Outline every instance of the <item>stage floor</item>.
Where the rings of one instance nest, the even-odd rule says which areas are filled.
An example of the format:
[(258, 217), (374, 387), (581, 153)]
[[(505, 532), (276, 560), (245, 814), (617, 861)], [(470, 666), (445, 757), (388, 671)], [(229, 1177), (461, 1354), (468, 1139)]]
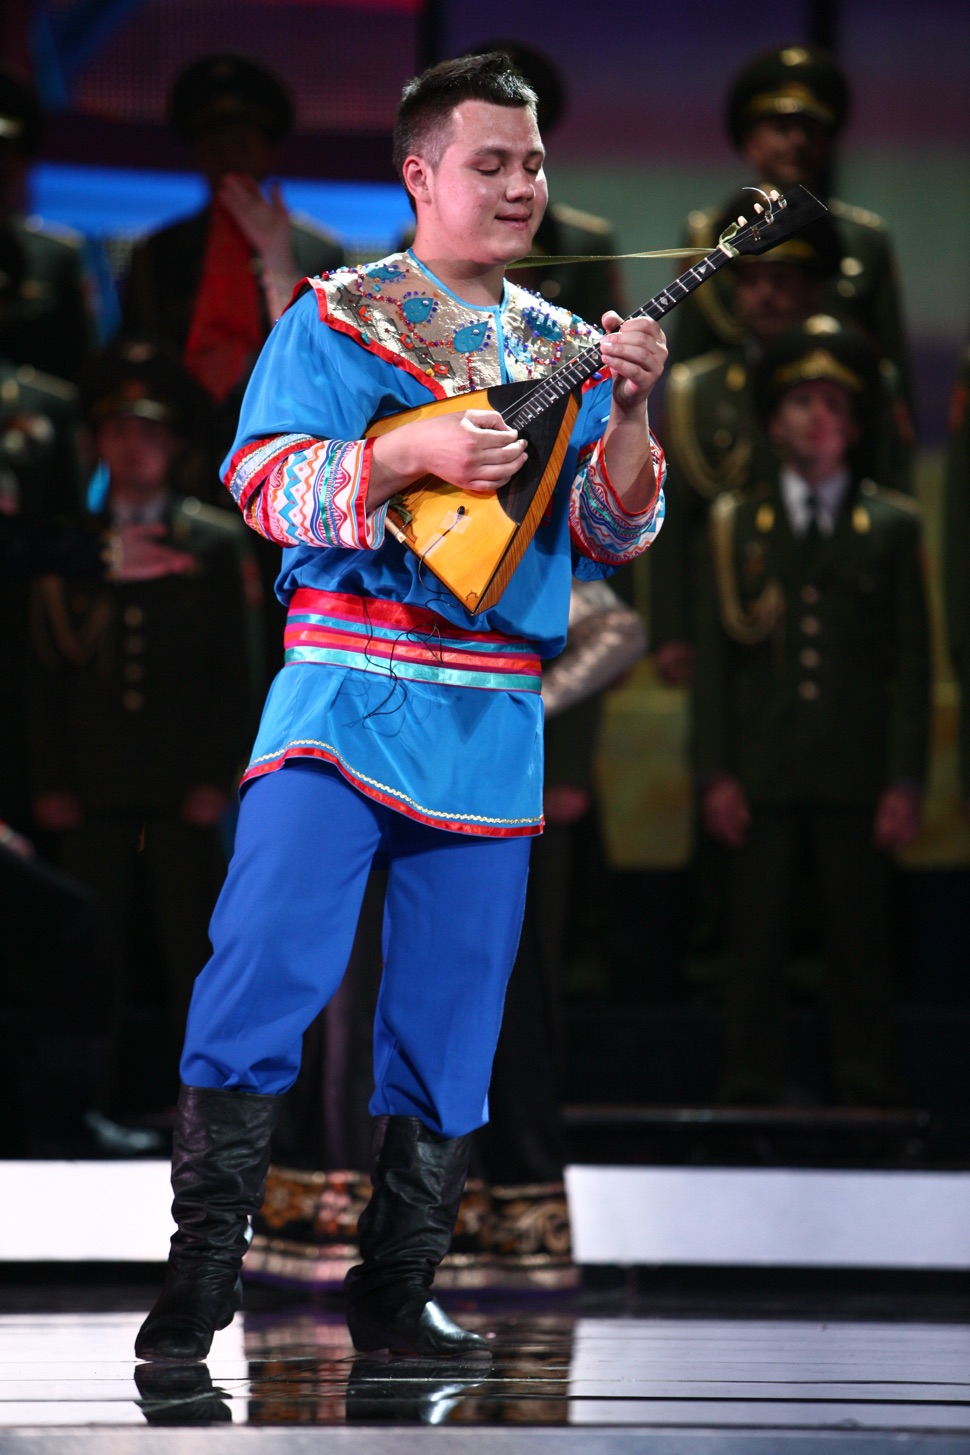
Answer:
[(244, 1314), (217, 1336), (206, 1366), (136, 1365), (130, 1349), (150, 1293), (62, 1289), (35, 1302), (23, 1288), (1, 1291), (0, 1334), (0, 1451), (5, 1455), (120, 1455), (338, 1452), (538, 1452), (650, 1452), (655, 1455), (765, 1455), (769, 1452), (970, 1455), (970, 1325), (957, 1317), (912, 1319), (883, 1310), (878, 1316), (820, 1317), (816, 1299), (800, 1313), (732, 1316), (729, 1301), (721, 1313), (638, 1312), (642, 1298), (588, 1294), (448, 1306), (492, 1339), (493, 1360), (483, 1365), (354, 1356), (339, 1310), (308, 1303)]

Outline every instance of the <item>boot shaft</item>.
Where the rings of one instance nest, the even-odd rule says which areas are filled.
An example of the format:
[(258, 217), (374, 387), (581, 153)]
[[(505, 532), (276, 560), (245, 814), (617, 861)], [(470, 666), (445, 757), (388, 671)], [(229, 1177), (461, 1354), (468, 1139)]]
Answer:
[(172, 1157), (173, 1216), (178, 1229), (172, 1240), (173, 1255), (208, 1257), (214, 1255), (240, 1261), (250, 1239), (249, 1220), (261, 1207), (270, 1157), (270, 1141), (279, 1111), (280, 1098), (237, 1091), (183, 1086), (180, 1091)]
[(390, 1116), (376, 1119), (371, 1199), (358, 1222), (358, 1240), (367, 1280), (392, 1281), (430, 1290), (436, 1267), (448, 1252), (467, 1174), (472, 1137), (445, 1138), (429, 1129), (418, 1118)]

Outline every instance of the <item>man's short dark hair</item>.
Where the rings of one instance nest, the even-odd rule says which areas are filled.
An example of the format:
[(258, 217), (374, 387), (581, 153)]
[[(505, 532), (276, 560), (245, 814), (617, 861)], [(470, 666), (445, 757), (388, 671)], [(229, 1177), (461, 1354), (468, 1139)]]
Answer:
[(402, 176), (403, 163), (409, 155), (422, 155), (434, 168), (438, 165), (448, 140), (447, 124), (454, 108), (467, 100), (480, 100), (493, 105), (529, 109), (535, 114), (538, 100), (534, 91), (518, 72), (504, 53), (491, 52), (447, 60), (434, 65), (405, 85), (398, 110), (393, 139), (393, 159), (398, 175)]

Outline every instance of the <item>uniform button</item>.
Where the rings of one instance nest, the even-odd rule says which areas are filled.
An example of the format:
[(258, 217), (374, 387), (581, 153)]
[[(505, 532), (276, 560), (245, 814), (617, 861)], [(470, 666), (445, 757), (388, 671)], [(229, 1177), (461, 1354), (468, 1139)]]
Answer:
[(818, 667), (820, 660), (820, 654), (815, 648), (804, 648), (799, 655), (799, 659), (802, 666), (808, 669), (813, 669)]
[(801, 600), (808, 605), (813, 605), (817, 603), (819, 599), (819, 594), (818, 589), (814, 586), (809, 584), (804, 586), (801, 591)]
[(810, 701), (816, 700), (819, 696), (820, 690), (818, 682), (807, 680), (800, 683), (798, 687), (798, 693), (803, 700)]
[(145, 640), (143, 636), (132, 634), (123, 639), (123, 649), (128, 653), (135, 655), (142, 653), (145, 649)]
[(144, 620), (144, 614), (143, 609), (135, 605), (130, 605), (125, 608), (123, 615), (123, 619), (125, 626), (133, 628), (141, 626)]
[(123, 672), (124, 680), (128, 682), (137, 682), (142, 680), (145, 675), (145, 670), (142, 664), (135, 662), (129, 662), (125, 664)]
[(801, 629), (804, 634), (810, 636), (814, 636), (818, 634), (820, 629), (820, 624), (818, 618), (812, 615), (806, 615), (801, 620)]
[(144, 707), (144, 697), (141, 692), (133, 690), (128, 690), (123, 693), (122, 702), (125, 709), (132, 712), (139, 711)]

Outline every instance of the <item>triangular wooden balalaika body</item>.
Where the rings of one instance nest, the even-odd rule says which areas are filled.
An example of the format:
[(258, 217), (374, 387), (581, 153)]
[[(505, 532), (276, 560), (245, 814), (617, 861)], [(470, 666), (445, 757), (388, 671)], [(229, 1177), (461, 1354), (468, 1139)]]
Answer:
[[(466, 491), (430, 476), (417, 481), (389, 504), (387, 526), (473, 615), (496, 604), (543, 517), (561, 469), (578, 408), (580, 388), (603, 364), (599, 348), (594, 346), (542, 379), (512, 383), (454, 396), (382, 419), (368, 429), (367, 438), (378, 437), (415, 420), (472, 409), (493, 409), (528, 442), (526, 462), (510, 481), (491, 495)], [(659, 319), (738, 253), (762, 253), (824, 214), (827, 209), (806, 189), (798, 186), (781, 198), (772, 199), (764, 212), (629, 316)]]

